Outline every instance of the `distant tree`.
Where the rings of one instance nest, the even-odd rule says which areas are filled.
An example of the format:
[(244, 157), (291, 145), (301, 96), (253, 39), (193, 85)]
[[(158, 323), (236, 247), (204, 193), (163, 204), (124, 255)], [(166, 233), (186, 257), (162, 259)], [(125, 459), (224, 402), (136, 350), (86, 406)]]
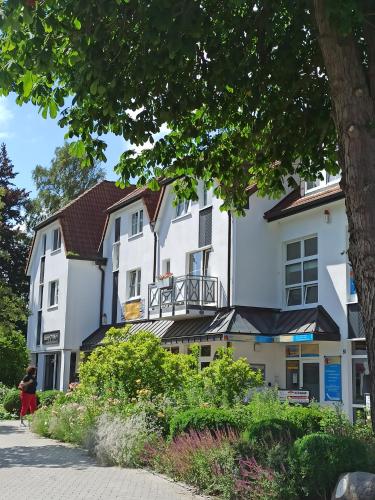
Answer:
[(94, 185), (105, 178), (105, 171), (100, 167), (98, 162), (94, 162), (91, 166), (86, 167), (82, 167), (82, 162), (70, 153), (68, 142), (61, 147), (56, 148), (54, 157), (49, 168), (37, 165), (31, 174), (37, 190), (37, 197), (31, 202), (31, 206), (28, 212), (28, 217), (27, 224), (29, 229), (33, 229), (37, 223), (49, 215), (55, 212), (63, 206)]
[(20, 381), (28, 362), (29, 356), (26, 344), (25, 338), (20, 331), (6, 329), (0, 325), (0, 357), (1, 361), (0, 382), (8, 386), (14, 386)]
[(27, 192), (23, 189), (17, 188), (13, 182), (17, 174), (14, 171), (14, 167), (8, 156), (4, 142), (0, 147), (0, 196), (1, 200), (0, 213), (0, 282), (9, 287), (16, 296), (26, 298), (28, 293), (28, 281), (25, 273), (25, 269), (28, 252), (29, 243), (29, 239), (26, 234), (24, 226), (25, 222), (25, 213), (28, 207), (29, 200)]
[(17, 295), (0, 279), (0, 328), (2, 328), (6, 331), (10, 331), (17, 329), (24, 331), (25, 329), (27, 317), (27, 311), (26, 300), (22, 297)]

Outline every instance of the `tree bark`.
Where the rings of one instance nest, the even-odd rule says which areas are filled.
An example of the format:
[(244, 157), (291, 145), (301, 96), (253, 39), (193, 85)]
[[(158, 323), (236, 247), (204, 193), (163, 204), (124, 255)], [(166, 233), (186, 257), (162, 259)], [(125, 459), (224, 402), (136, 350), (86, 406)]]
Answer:
[(314, 13), (319, 35), (319, 43), (322, 52), (328, 79), (340, 152), (342, 175), (341, 183), (345, 196), (349, 233), (349, 258), (353, 266), (359, 303), (361, 308), (367, 343), (370, 378), (371, 410), (372, 426), (375, 431), (375, 127), (375, 115), (374, 96), (371, 91), (374, 84), (369, 77), (363, 64), (354, 35), (343, 35), (331, 24), (327, 11), (327, 0), (314, 0)]

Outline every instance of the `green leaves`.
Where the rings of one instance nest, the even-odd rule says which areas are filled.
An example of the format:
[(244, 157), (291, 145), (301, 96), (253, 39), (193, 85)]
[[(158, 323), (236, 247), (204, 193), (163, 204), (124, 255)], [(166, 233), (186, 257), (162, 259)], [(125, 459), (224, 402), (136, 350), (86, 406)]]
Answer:
[(78, 18), (74, 18), (73, 23), (73, 24), (76, 29), (76, 30), (80, 30), (81, 28), (81, 23), (79, 19)]
[(27, 98), (29, 97), (32, 91), (33, 86), (35, 79), (34, 75), (31, 70), (27, 70), (24, 75), (21, 81), (22, 81), (23, 87), (23, 96)]

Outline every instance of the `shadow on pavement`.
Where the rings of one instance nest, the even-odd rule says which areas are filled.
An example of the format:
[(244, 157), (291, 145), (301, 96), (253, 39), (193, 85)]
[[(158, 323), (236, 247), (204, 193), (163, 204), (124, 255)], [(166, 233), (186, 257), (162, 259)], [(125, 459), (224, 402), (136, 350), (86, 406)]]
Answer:
[(21, 428), (18, 423), (18, 426), (14, 425), (16, 424), (5, 425), (7, 424), (2, 424), (0, 427), (0, 435), (2, 434), (19, 433), (23, 433), (25, 430), (25, 428)]
[(59, 468), (68, 467), (80, 470), (95, 466), (95, 462), (79, 450), (56, 444), (57, 445), (29, 446), (18, 446), (3, 448), (0, 449), (0, 469), (4, 468), (23, 467), (48, 468)]

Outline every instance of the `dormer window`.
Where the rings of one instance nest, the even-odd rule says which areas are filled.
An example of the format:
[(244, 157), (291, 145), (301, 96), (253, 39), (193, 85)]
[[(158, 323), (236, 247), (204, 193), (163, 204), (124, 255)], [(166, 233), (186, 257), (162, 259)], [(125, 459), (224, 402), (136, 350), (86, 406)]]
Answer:
[(53, 233), (52, 250), (53, 252), (61, 249), (61, 232), (59, 228), (54, 230), (53, 229)]
[(305, 184), (305, 192), (306, 194), (316, 190), (321, 189), (327, 186), (332, 185), (339, 182), (341, 179), (341, 172), (340, 172), (336, 174), (331, 174), (325, 170), (321, 172), (323, 179), (319, 179), (319, 178), (312, 181), (306, 181)]
[(189, 212), (190, 208), (190, 200), (186, 200), (179, 202), (176, 206), (176, 217), (181, 217)]
[(131, 236), (134, 236), (138, 234), (141, 234), (143, 230), (143, 210), (140, 210), (132, 214), (131, 219)]

